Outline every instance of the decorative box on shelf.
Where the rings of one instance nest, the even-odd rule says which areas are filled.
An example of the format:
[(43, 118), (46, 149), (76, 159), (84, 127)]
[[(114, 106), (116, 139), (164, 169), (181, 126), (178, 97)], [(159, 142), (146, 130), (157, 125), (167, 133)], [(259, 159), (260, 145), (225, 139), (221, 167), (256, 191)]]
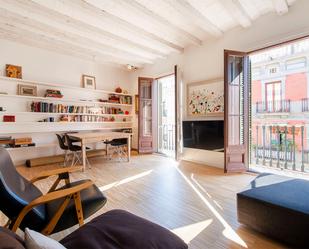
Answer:
[(4, 115), (3, 118), (3, 122), (15, 122), (15, 116), (13, 115)]

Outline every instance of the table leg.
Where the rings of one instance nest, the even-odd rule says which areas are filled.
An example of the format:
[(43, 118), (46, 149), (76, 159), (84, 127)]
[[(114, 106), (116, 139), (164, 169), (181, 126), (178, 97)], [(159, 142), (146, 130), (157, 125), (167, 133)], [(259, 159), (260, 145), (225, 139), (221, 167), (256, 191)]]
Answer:
[(127, 157), (128, 163), (130, 161), (131, 151), (131, 140), (130, 135), (127, 139), (127, 151), (128, 149), (127, 153)]
[(85, 171), (86, 167), (86, 146), (84, 142), (83, 141), (81, 142), (82, 146), (82, 159), (83, 167), (83, 171)]

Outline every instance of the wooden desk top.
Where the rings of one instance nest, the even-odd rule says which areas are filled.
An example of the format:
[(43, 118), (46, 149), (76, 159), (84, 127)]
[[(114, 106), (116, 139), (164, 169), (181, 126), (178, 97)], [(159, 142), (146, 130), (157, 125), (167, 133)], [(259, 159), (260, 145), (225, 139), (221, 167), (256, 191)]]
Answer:
[(133, 133), (115, 132), (88, 132), (86, 133), (76, 133), (68, 134), (69, 136), (80, 139), (80, 140), (95, 139), (102, 139), (100, 140), (108, 139), (127, 138), (129, 138), (132, 134)]

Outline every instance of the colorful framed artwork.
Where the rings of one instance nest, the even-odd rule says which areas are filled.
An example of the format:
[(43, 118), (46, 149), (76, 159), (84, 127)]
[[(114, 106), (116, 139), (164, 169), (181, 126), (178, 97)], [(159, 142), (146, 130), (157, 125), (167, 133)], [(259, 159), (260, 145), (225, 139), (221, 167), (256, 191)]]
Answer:
[(82, 75), (82, 79), (83, 87), (85, 88), (92, 89), (96, 89), (96, 84), (95, 77), (93, 76), (86, 75)]
[(6, 77), (22, 79), (22, 67), (20, 66), (8, 64), (6, 64)]
[(18, 95), (31, 96), (37, 96), (37, 86), (28, 85), (18, 84)]
[(187, 84), (187, 112), (188, 116), (223, 116), (224, 112), (224, 84), (223, 79), (219, 78), (220, 79), (215, 79), (198, 82), (191, 83)]

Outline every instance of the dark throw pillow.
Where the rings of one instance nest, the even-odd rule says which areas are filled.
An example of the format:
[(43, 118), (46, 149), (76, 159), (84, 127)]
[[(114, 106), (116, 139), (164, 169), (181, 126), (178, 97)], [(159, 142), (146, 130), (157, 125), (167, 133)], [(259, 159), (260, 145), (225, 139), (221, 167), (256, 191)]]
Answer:
[(23, 240), (17, 235), (13, 232), (5, 228), (1, 227), (0, 228), (0, 249), (25, 249), (25, 248), (23, 244)]
[(75, 231), (60, 241), (66, 248), (71, 249), (85, 248), (90, 249), (171, 249), (186, 249), (189, 247), (180, 238), (167, 229), (140, 217), (134, 215), (124, 210), (113, 210), (97, 217), (85, 225)]

